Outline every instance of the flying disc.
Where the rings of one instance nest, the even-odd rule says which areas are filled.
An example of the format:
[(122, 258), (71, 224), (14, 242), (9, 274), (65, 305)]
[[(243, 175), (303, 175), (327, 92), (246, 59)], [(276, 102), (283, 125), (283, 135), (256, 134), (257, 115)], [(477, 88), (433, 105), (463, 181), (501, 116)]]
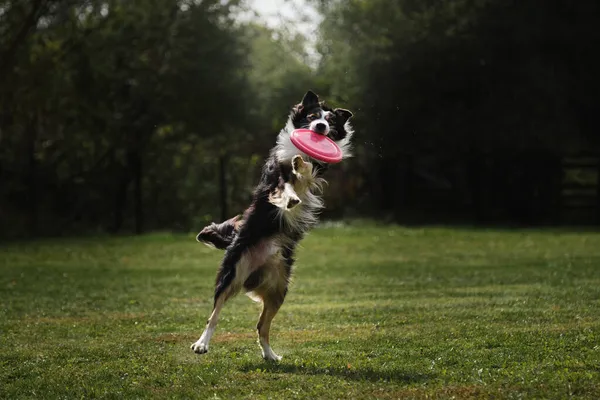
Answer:
[(326, 136), (307, 129), (295, 129), (290, 136), (291, 141), (297, 148), (311, 157), (317, 160), (329, 163), (337, 163), (341, 161), (343, 157), (341, 148), (332, 140)]

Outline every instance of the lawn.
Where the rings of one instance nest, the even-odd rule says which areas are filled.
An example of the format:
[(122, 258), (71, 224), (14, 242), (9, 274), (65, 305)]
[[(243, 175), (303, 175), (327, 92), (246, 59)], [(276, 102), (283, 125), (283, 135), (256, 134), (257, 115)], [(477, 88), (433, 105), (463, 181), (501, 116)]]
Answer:
[(188, 348), (200, 335), (211, 309), (214, 277), (222, 252), (196, 243), (193, 235), (152, 234), (138, 237), (62, 239), (0, 245), (0, 398), (113, 398), (288, 399), (503, 398), (600, 398), (600, 234), (573, 230), (524, 231), (405, 227), (357, 223), (325, 226), (310, 233), (299, 250), (294, 281), (284, 305), (274, 320), (271, 336), (272, 348), (284, 358), (279, 364), (263, 362), (254, 329), (261, 307), (242, 294), (226, 304), (208, 354), (196, 355)]

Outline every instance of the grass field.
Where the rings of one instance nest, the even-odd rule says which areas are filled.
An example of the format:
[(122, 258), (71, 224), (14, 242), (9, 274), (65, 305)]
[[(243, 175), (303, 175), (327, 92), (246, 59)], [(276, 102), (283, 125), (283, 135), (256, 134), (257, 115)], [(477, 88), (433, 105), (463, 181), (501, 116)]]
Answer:
[(293, 286), (274, 323), (270, 343), (283, 360), (278, 364), (263, 362), (254, 329), (260, 306), (241, 295), (225, 307), (208, 354), (195, 355), (188, 346), (198, 338), (211, 309), (214, 274), (222, 253), (195, 243), (193, 235), (156, 234), (130, 238), (85, 238), (0, 245), (0, 398), (188, 398), (309, 399), (502, 398), (600, 398), (600, 234), (563, 231), (511, 231), (433, 228), (409, 228), (355, 224), (318, 228), (301, 244)]

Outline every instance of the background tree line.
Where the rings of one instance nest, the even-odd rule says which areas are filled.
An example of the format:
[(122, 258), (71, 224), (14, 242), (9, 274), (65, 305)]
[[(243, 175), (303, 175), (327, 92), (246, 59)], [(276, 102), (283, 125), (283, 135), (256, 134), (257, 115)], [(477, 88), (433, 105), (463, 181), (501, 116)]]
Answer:
[(360, 169), (368, 174), (364, 210), (373, 209), (373, 204), (386, 215), (400, 221), (457, 221), (518, 224), (599, 223), (600, 145), (596, 112), (599, 86), (597, 49), (600, 43), (599, 2), (467, 0), (394, 1), (374, 0), (321, 1), (327, 16), (321, 28), (322, 68), (340, 79), (332, 79), (331, 93), (359, 109), (357, 120), (363, 138)]
[(320, 59), (317, 66), (308, 65), (304, 37), (235, 18), (244, 2), (157, 0), (142, 2), (79, 0), (1, 0), (0, 5), (0, 238), (107, 232), (140, 232), (157, 229), (194, 231), (207, 222), (238, 212), (246, 205), (264, 157), (286, 119), (289, 107), (310, 87), (331, 103), (353, 109), (356, 131), (356, 158), (334, 167), (328, 178), (326, 218), (365, 216), (393, 219), (400, 222), (455, 221), (545, 223), (598, 221), (598, 159), (600, 152), (595, 114), (600, 70), (595, 54), (600, 43), (597, 27), (599, 7), (595, 2), (468, 0), (342, 0), (313, 2), (324, 18), (316, 35)]

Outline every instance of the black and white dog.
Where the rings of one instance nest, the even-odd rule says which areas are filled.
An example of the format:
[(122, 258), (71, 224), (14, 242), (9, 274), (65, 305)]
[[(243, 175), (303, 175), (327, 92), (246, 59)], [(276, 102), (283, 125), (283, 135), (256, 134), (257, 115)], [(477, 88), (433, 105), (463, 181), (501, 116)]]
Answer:
[(350, 111), (343, 109), (331, 109), (321, 102), (315, 93), (308, 91), (300, 103), (293, 107), (286, 126), (280, 131), (276, 143), (262, 169), (260, 181), (254, 190), (252, 202), (244, 213), (219, 224), (213, 223), (202, 230), (197, 237), (198, 241), (225, 251), (224, 257), (217, 273), (213, 309), (204, 331), (199, 339), (190, 347), (198, 354), (206, 353), (221, 310), (226, 301), (243, 289), (253, 299), (264, 304), (257, 326), (263, 358), (276, 361), (281, 359), (269, 346), (269, 333), (271, 322), (284, 301), (292, 272), (296, 245), (318, 221), (318, 213), (324, 205), (319, 195), (322, 191), (323, 175), (329, 165), (310, 158), (294, 146), (289, 137), (293, 129), (306, 128), (330, 137), (339, 145), (345, 158), (350, 156), (350, 144), (353, 132), (349, 119), (353, 116)]

